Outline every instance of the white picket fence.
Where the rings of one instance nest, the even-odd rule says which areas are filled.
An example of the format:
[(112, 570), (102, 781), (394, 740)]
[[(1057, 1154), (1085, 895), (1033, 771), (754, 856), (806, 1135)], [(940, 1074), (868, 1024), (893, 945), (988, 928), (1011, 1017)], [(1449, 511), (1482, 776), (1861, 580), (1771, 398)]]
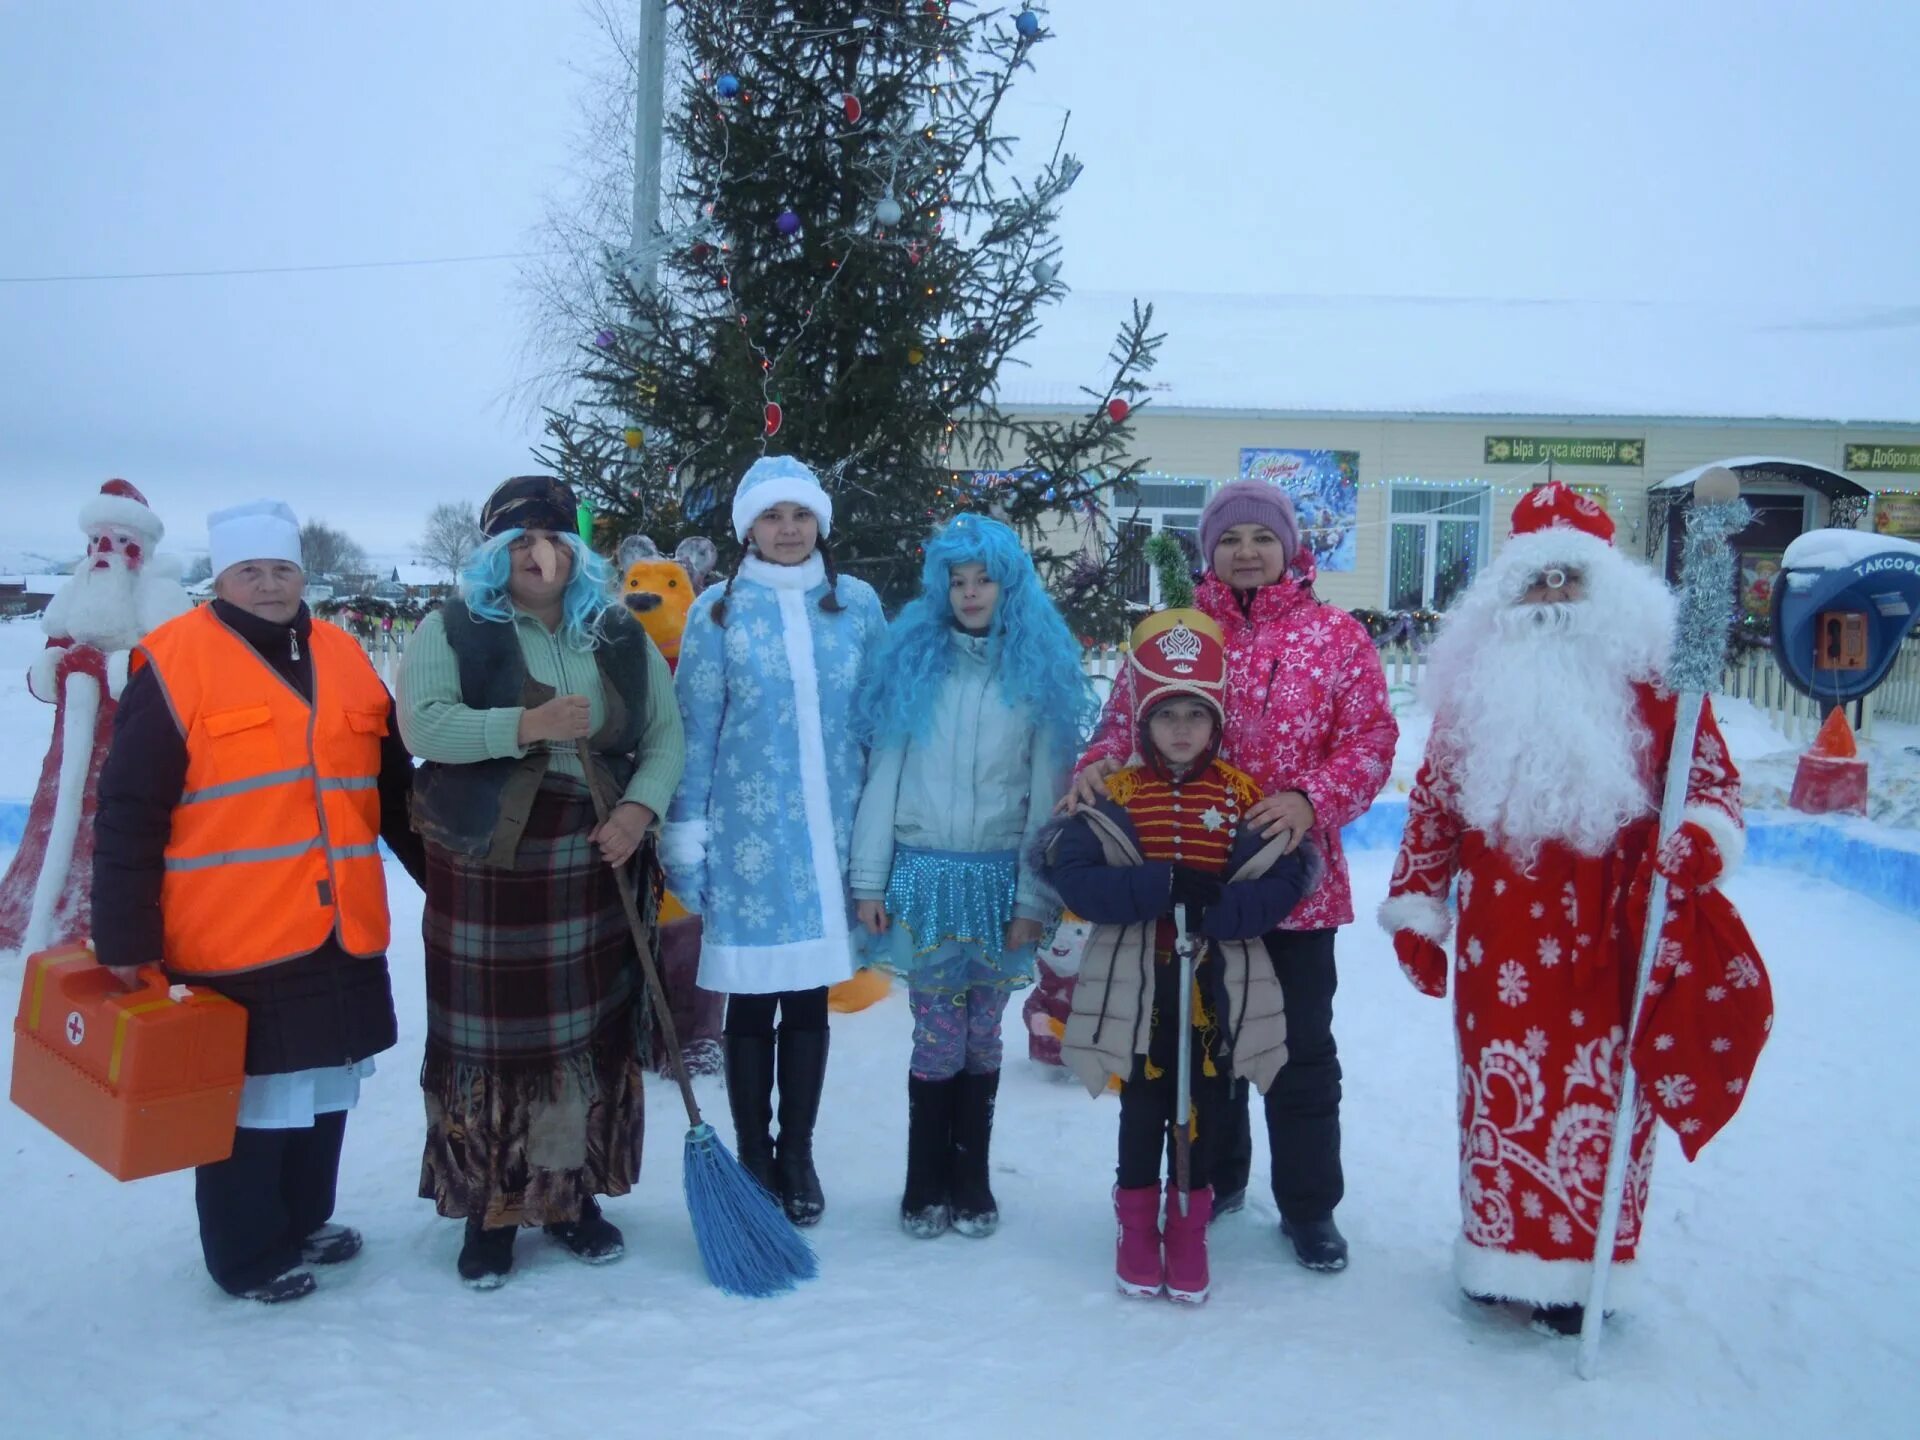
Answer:
[[(1790, 686), (1769, 648), (1755, 648), (1728, 662), (1716, 693), (1752, 702), (1789, 741), (1809, 741), (1822, 723), (1822, 706)], [(1920, 723), (1920, 640), (1907, 641), (1887, 678), (1871, 695), (1849, 707), (1849, 719), (1862, 739), (1872, 739), (1876, 722)], [(1417, 689), (1424, 667), (1424, 656), (1408, 646), (1389, 646), (1380, 653), (1390, 688)]]

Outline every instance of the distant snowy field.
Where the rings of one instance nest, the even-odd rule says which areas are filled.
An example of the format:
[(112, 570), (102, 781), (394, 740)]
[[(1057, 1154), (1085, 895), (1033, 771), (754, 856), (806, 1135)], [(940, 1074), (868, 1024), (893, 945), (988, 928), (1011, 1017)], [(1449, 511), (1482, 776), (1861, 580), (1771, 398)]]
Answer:
[[(709, 1288), (700, 1269), (679, 1187), (683, 1114), (671, 1084), (650, 1084), (645, 1169), (636, 1193), (607, 1207), (630, 1243), (622, 1264), (587, 1270), (533, 1232), (522, 1236), (513, 1283), (489, 1296), (467, 1292), (452, 1273), (460, 1229), (415, 1197), (423, 1116), (414, 1077), (424, 1031), (416, 891), (391, 867), (400, 1035), (350, 1123), (338, 1217), (366, 1230), (368, 1250), (303, 1302), (270, 1311), (219, 1295), (199, 1265), (190, 1175), (116, 1184), (11, 1107), (0, 1107), (11, 1241), (0, 1277), (0, 1434), (50, 1440), (298, 1437), (868, 1435), (1461, 1437), (1909, 1435), (1920, 1406), (1920, 1260), (1912, 1219), (1920, 1172), (1920, 1051), (1909, 1035), (1920, 1008), (1920, 925), (1829, 884), (1754, 869), (1731, 886), (1771, 964), (1780, 1020), (1744, 1111), (1693, 1166), (1662, 1136), (1639, 1307), (1612, 1325), (1599, 1383), (1573, 1378), (1573, 1345), (1531, 1335), (1517, 1316), (1463, 1303), (1447, 1270), (1456, 1222), (1452, 1047), (1445, 1009), (1407, 987), (1370, 923), (1343, 933), (1338, 1031), (1345, 1061), (1348, 1273), (1309, 1275), (1283, 1253), (1266, 1196), (1214, 1229), (1214, 1297), (1198, 1311), (1120, 1298), (1111, 1287), (1114, 1108), (1030, 1062), (1014, 1019), (993, 1154), (1004, 1227), (990, 1240), (911, 1241), (898, 1230), (909, 1022), (901, 995), (836, 1022), (818, 1149), (830, 1208), (815, 1236), (822, 1277), (777, 1301), (734, 1301)], [(51, 715), (15, 679), (33, 650), (0, 625), (0, 799), (29, 794)], [(1355, 856), (1356, 890), (1364, 907), (1385, 892), (1389, 854)], [(700, 1100), (726, 1131), (721, 1082), (700, 1081)], [(17, 995), (20, 957), (0, 953), (0, 991)]]

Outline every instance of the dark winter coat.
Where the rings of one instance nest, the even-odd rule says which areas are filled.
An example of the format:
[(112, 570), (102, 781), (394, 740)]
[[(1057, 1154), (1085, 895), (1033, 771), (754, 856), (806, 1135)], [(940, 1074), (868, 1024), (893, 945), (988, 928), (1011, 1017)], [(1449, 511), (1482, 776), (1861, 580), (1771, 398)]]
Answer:
[[(517, 758), (507, 757), (458, 764), (422, 763), (413, 776), (412, 821), (417, 833), (446, 850), (510, 869), (550, 758), (543, 746)], [(473, 622), (465, 602), (455, 599), (445, 607), (444, 632), (458, 668), (462, 704), (477, 710), (535, 707), (555, 698), (557, 691), (532, 677), (513, 624)], [(646, 715), (650, 641), (642, 627), (625, 623), (608, 625), (593, 654), (604, 685), (605, 720), (590, 743), (616, 796), (632, 777)]]
[[(1044, 831), (1039, 846), (1041, 873), (1071, 911), (1091, 924), (1062, 1045), (1062, 1060), (1096, 1096), (1112, 1077), (1127, 1079), (1135, 1056), (1148, 1053), (1152, 1029), (1156, 942), (1161, 920), (1171, 915), (1172, 865), (1143, 859), (1135, 830), (1123, 807), (1105, 799)], [(1276, 973), (1261, 937), (1278, 927), (1319, 878), (1320, 860), (1309, 844), (1283, 857), (1279, 840), (1267, 841), (1255, 830), (1243, 830), (1235, 835), (1220, 897), (1205, 909), (1198, 928), (1214, 973), (1203, 976), (1203, 987), (1225, 1001), (1226, 1041), (1236, 1076), (1249, 1079), (1264, 1093), (1286, 1060), (1284, 1005)]]
[[(116, 967), (151, 963), (163, 957), (160, 899), (173, 810), (185, 788), (189, 753), (151, 667), (135, 672), (122, 694), (100, 782), (93, 884), (94, 945), (99, 963)], [(397, 1036), (386, 958), (348, 956), (332, 938), (308, 955), (242, 973), (192, 976), (191, 984), (225, 994), (248, 1009), (246, 1073), (264, 1075), (351, 1063), (392, 1047)], [(304, 604), (291, 625), (273, 624), (217, 599), (216, 614), (307, 700), (312, 698), (311, 617)], [(424, 851), (406, 816), (413, 769), (390, 705), (379, 778), (382, 838), (416, 881), (424, 879)]]

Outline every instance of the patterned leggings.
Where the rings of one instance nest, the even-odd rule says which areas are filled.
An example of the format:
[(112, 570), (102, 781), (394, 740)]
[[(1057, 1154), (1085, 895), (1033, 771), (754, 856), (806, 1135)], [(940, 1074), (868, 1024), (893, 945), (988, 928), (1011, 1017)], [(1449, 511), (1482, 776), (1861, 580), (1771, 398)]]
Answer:
[(977, 1074), (998, 1071), (1002, 1062), (1001, 1020), (1010, 997), (1005, 990), (979, 986), (958, 994), (910, 988), (909, 999), (914, 1019), (914, 1041), (910, 1067), (914, 1078), (945, 1081), (965, 1070)]

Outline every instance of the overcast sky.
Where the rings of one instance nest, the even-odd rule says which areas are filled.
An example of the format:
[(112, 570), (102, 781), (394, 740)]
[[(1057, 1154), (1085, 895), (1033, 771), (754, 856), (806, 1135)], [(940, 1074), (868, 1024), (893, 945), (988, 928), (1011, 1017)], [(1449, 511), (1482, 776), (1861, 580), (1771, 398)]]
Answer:
[[(1709, 3), (1297, 3), (1293, 0), (1052, 0), (1054, 39), (1039, 47), (1009, 119), (1037, 139), (1072, 110), (1071, 144), (1088, 166), (1066, 210), (1067, 281), (1085, 289), (1528, 297), (1774, 305), (1785, 314), (1867, 305), (1920, 307), (1920, 198), (1911, 163), (1920, 137), (1920, 5), (1744, 0)], [(0, 278), (417, 260), (523, 251), (534, 241), (545, 195), (566, 181), (582, 71), (604, 65), (603, 45), (575, 0), (0, 0)], [(393, 270), (0, 285), (0, 491), (9, 500), (0, 554), (75, 547), (71, 516), (100, 479), (122, 473), (144, 489), (187, 547), (210, 506), (268, 493), (347, 528), (373, 550), (404, 550), (433, 502), (482, 495), (496, 479), (528, 469), (538, 422), (507, 398), (521, 374), (525, 322), (511, 260)]]

